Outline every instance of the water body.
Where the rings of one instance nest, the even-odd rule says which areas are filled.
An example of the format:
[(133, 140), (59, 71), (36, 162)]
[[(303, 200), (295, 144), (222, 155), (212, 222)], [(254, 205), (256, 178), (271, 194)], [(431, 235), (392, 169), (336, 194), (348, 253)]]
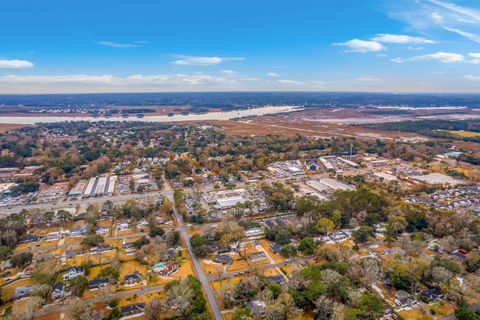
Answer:
[(0, 123), (17, 124), (24, 124), (47, 123), (71, 121), (88, 121), (92, 122), (105, 121), (131, 121), (154, 122), (181, 122), (190, 121), (213, 120), (232, 120), (230, 119), (252, 116), (257, 116), (281, 113), (297, 111), (303, 108), (296, 106), (267, 106), (265, 107), (248, 109), (223, 112), (211, 112), (200, 114), (187, 114), (189, 115), (176, 114), (172, 116), (165, 115), (155, 116), (150, 116), (146, 115), (142, 118), (138, 118), (135, 116), (131, 116), (127, 118), (117, 117), (106, 118), (104, 117), (78, 116), (51, 116), (5, 117), (0, 117)]

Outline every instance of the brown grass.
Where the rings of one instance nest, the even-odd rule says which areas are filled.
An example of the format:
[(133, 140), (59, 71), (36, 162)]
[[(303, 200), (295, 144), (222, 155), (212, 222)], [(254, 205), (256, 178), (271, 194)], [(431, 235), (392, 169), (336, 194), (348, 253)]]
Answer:
[(3, 132), (20, 128), (27, 126), (28, 125), (20, 124), (12, 124), (0, 123), (0, 132)]

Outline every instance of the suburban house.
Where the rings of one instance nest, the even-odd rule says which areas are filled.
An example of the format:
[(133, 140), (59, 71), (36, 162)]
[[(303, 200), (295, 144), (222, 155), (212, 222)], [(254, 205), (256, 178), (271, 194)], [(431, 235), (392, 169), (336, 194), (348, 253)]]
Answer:
[(108, 279), (104, 278), (94, 278), (94, 279), (88, 282), (88, 286), (89, 290), (94, 290), (107, 288), (108, 284)]
[(70, 229), (69, 232), (69, 236), (72, 237), (77, 237), (86, 235), (88, 231), (86, 226), (82, 226), (82, 227)]
[(130, 228), (128, 223), (124, 222), (117, 224), (116, 229), (117, 227), (118, 232), (119, 231), (129, 230)]
[(141, 229), (149, 226), (149, 222), (145, 219), (140, 220), (137, 224), (137, 228)]
[(249, 258), (251, 261), (255, 261), (265, 259), (267, 258), (265, 252), (261, 251), (259, 252), (250, 253)]
[(153, 267), (152, 270), (154, 272), (161, 276), (168, 276), (172, 274), (178, 270), (179, 269), (179, 265), (177, 263), (173, 262), (171, 263), (166, 263), (168, 264), (160, 263), (158, 264)]
[(287, 282), (286, 281), (285, 277), (282, 275), (276, 275), (272, 276), (268, 276), (266, 277), (267, 281), (273, 283), (282, 285)]
[(90, 254), (93, 254), (106, 252), (111, 251), (113, 250), (113, 246), (109, 244), (99, 244), (99, 245), (90, 249)]
[(26, 234), (19, 242), (20, 244), (36, 242), (40, 240), (42, 238), (39, 236), (30, 234)]
[(121, 313), (122, 318), (124, 318), (142, 315), (144, 313), (145, 309), (145, 304), (143, 303), (139, 303), (135, 304), (132, 304), (121, 307), (120, 311)]
[(84, 268), (80, 266), (76, 266), (71, 268), (63, 275), (63, 280), (71, 280), (79, 276), (84, 276), (85, 274)]
[(271, 244), (270, 247), (271, 251), (275, 254), (281, 253), (280, 252), (283, 247), (282, 245), (275, 244)]
[(138, 283), (142, 280), (142, 277), (140, 273), (136, 272), (135, 273), (129, 274), (124, 276), (124, 281), (125, 285), (134, 285)]
[(233, 261), (233, 260), (230, 256), (226, 255), (218, 255), (214, 260), (214, 262), (219, 263), (226, 265), (230, 265)]
[(15, 301), (28, 297), (31, 293), (33, 289), (33, 287), (31, 286), (21, 286), (16, 288), (14, 293), (14, 297), (13, 297)]
[(398, 306), (403, 308), (414, 307), (417, 303), (417, 302), (415, 297), (409, 293), (403, 290), (399, 290), (396, 294), (395, 302)]
[(109, 233), (110, 229), (107, 227), (95, 227), (93, 230), (95, 234), (100, 235), (105, 235)]
[(52, 299), (55, 300), (63, 298), (65, 295), (65, 285), (61, 282), (57, 282), (53, 288), (52, 293)]
[(86, 252), (83, 249), (79, 248), (77, 249), (69, 249), (63, 253), (60, 257), (60, 261), (61, 260), (64, 262), (68, 259), (81, 255), (82, 255)]
[(433, 289), (428, 289), (421, 292), (420, 292), (419, 296), (422, 301), (426, 301), (431, 302), (437, 301), (442, 298), (443, 295), (440, 289), (436, 288), (431, 288)]

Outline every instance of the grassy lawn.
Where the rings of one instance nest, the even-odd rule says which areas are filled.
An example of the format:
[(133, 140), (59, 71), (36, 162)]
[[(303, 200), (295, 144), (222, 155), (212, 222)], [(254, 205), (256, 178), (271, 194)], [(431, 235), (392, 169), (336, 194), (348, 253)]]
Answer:
[(1, 294), (2, 301), (8, 301), (13, 299), (13, 296), (16, 288), (23, 286), (28, 286), (32, 285), (32, 283), (30, 279), (22, 279), (6, 285), (2, 287)]
[(413, 309), (411, 310), (407, 310), (399, 312), (399, 313), (403, 318), (405, 320), (429, 320), (434, 319), (430, 316), (425, 314), (423, 314), (421, 310), (417, 309)]

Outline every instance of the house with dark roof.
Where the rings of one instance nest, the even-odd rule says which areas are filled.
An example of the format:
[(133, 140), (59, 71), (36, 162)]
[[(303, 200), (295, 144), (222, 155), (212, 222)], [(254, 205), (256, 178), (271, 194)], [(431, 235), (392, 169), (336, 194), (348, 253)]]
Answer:
[(82, 255), (85, 253), (85, 250), (81, 248), (76, 248), (78, 249), (69, 249), (63, 253), (60, 257), (60, 259), (63, 261), (67, 261), (65, 260), (70, 259), (77, 256)]
[(67, 234), (71, 237), (77, 237), (86, 235), (88, 230), (86, 225), (84, 225), (78, 228), (74, 228), (69, 230), (69, 234)]
[(99, 253), (108, 252), (113, 250), (113, 246), (109, 244), (98, 244), (100, 245), (91, 248), (90, 250), (90, 254), (95, 254)]
[(214, 260), (214, 262), (219, 263), (226, 265), (230, 265), (233, 261), (233, 260), (230, 256), (226, 255), (218, 255)]
[(94, 279), (88, 282), (88, 286), (89, 290), (94, 290), (103, 289), (107, 287), (108, 285), (108, 279), (106, 278), (94, 278)]
[(414, 296), (407, 292), (403, 290), (398, 290), (396, 294), (395, 302), (398, 306), (403, 308), (410, 307), (414, 307), (417, 303), (417, 301)]
[(138, 316), (143, 314), (145, 310), (145, 303), (138, 303), (136, 304), (132, 304), (121, 307), (120, 310), (122, 318), (130, 317), (134, 316)]
[(129, 274), (124, 276), (124, 284), (127, 285), (134, 285), (138, 283), (142, 280), (142, 277), (140, 273), (136, 272), (135, 273)]
[(36, 242), (40, 240), (42, 238), (39, 236), (31, 234), (26, 234), (19, 242), (20, 244)]
[(437, 301), (442, 298), (443, 295), (440, 289), (436, 288), (431, 288), (433, 289), (428, 289), (421, 292), (420, 292), (419, 296), (422, 301), (434, 302)]
[(286, 281), (285, 277), (282, 275), (276, 275), (272, 276), (268, 276), (266, 277), (267, 281), (273, 283), (282, 285), (287, 282)]
[(249, 259), (252, 261), (255, 261), (265, 259), (267, 258), (265, 252), (261, 251), (259, 252), (255, 252), (249, 255)]
[(14, 296), (13, 298), (15, 301), (20, 300), (29, 296), (33, 290), (33, 287), (31, 286), (20, 286), (15, 289)]
[(52, 299), (55, 300), (63, 298), (65, 295), (65, 285), (61, 282), (57, 282), (53, 288), (52, 293)]
[(270, 245), (270, 248), (273, 253), (276, 254), (280, 253), (280, 252), (283, 247), (282, 245), (274, 244), (274, 243)]
[(84, 276), (85, 274), (84, 268), (80, 266), (74, 266), (76, 267), (71, 267), (63, 276), (63, 280), (71, 280), (75, 278), (80, 276)]

